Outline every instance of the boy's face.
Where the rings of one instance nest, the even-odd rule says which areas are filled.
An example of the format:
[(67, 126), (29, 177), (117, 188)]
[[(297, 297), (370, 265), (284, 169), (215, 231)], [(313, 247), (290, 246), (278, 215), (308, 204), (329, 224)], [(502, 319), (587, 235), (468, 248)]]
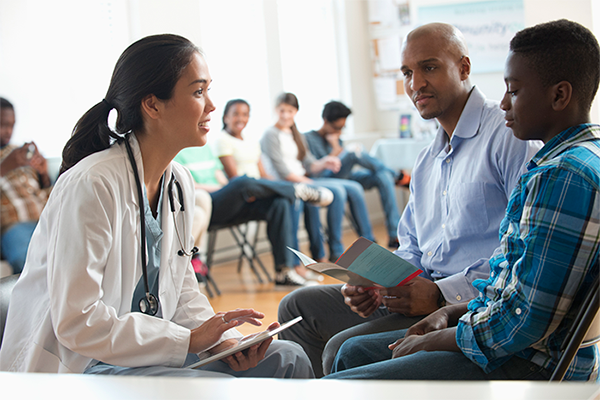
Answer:
[(514, 136), (522, 140), (541, 140), (545, 143), (555, 135), (551, 131), (552, 100), (551, 88), (544, 86), (538, 74), (527, 63), (525, 58), (517, 53), (509, 52), (506, 64), (504, 77), (506, 86), (506, 92), (500, 104), (501, 109), (505, 111), (506, 126), (512, 129)]

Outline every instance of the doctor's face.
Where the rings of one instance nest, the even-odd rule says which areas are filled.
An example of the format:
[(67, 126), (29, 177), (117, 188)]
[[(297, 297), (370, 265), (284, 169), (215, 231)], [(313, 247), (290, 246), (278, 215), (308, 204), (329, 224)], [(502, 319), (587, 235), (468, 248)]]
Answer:
[(210, 114), (216, 109), (208, 94), (209, 86), (212, 80), (205, 60), (200, 54), (195, 53), (190, 63), (185, 69), (174, 88), (172, 97), (163, 103), (162, 121), (171, 140), (175, 139), (182, 148), (196, 146), (206, 145), (209, 129)]

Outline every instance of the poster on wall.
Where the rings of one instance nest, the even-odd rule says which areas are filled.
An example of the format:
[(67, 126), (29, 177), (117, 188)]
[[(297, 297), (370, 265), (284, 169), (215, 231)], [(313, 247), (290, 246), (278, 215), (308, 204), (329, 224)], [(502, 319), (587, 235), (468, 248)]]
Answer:
[(417, 8), (417, 18), (418, 26), (432, 22), (445, 22), (456, 26), (464, 35), (469, 49), (469, 53), (473, 67), (473, 73), (482, 73), (503, 71), (506, 57), (508, 53), (509, 43), (514, 34), (525, 27), (524, 18), (523, 0), (497, 0), (468, 3), (449, 4), (432, 6), (422, 6)]

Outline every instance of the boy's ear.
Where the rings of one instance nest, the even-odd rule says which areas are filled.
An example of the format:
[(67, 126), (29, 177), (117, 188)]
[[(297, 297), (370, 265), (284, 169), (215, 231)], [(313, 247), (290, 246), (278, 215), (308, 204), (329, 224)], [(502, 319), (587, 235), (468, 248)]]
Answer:
[(573, 89), (571, 83), (567, 81), (562, 81), (552, 86), (551, 85), (552, 104), (553, 110), (557, 111), (561, 111), (565, 109), (571, 102), (573, 94)]
[(149, 94), (141, 100), (141, 107), (142, 113), (146, 115), (152, 119), (157, 119), (159, 115), (160, 111), (159, 102), (158, 98), (153, 94)]

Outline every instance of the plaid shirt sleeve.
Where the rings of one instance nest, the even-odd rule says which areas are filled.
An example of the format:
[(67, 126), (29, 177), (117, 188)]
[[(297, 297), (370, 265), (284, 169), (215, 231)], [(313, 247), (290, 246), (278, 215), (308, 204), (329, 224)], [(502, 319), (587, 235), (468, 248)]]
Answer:
[(500, 231), (502, 254), (498, 254), (490, 260), (491, 274), (489, 279), (473, 282), (482, 294), (469, 304), (469, 311), (460, 319), (456, 336), (457, 342), (463, 353), (487, 372), (494, 370), (514, 354), (530, 347), (543, 350), (568, 311), (578, 290), (589, 276), (593, 264), (597, 270), (600, 236), (600, 201), (598, 189), (574, 168), (563, 168), (550, 165), (536, 168), (525, 174), (513, 192)]

